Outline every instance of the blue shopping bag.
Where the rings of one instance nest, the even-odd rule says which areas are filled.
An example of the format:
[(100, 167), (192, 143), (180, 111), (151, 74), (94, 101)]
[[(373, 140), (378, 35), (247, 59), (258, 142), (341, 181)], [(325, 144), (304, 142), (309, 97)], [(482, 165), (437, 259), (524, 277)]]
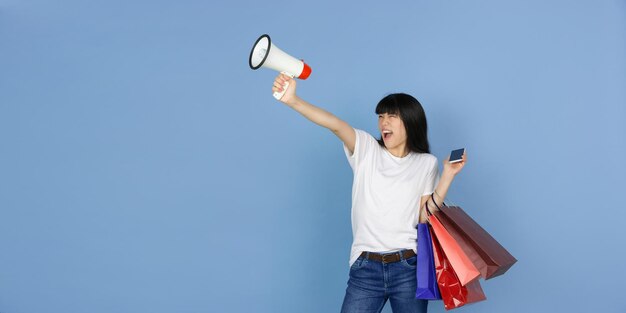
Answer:
[(417, 279), (416, 299), (433, 300), (439, 300), (441, 298), (436, 277), (433, 249), (431, 235), (429, 229), (429, 225), (426, 223), (419, 223), (417, 229), (417, 267), (416, 271)]

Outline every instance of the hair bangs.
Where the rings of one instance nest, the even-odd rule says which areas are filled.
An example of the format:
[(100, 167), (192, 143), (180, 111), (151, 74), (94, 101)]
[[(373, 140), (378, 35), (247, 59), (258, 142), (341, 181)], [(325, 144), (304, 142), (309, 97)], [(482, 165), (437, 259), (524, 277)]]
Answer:
[(399, 105), (395, 98), (391, 95), (389, 95), (382, 99), (378, 104), (375, 111), (376, 114), (394, 114), (399, 115), (400, 111)]

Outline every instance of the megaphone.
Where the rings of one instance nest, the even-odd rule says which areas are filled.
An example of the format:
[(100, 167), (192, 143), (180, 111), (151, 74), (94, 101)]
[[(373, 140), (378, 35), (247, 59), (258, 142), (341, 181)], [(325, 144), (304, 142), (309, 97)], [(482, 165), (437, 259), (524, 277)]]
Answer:
[[(254, 70), (264, 67), (272, 69), (293, 77), (296, 77), (303, 80), (308, 78), (311, 72), (311, 68), (304, 62), (295, 58), (284, 52), (272, 43), (269, 35), (264, 34), (257, 39), (251, 51), (249, 59), (249, 67)], [(276, 92), (272, 95), (278, 100), (281, 99), (288, 87), (288, 83), (286, 83), (282, 92)]]

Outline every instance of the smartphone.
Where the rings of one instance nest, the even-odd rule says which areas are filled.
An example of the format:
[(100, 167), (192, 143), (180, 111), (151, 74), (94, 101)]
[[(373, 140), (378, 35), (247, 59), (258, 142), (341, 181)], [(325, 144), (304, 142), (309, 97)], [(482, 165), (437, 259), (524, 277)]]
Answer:
[(450, 155), (449, 163), (454, 163), (461, 162), (462, 160), (462, 155), (464, 154), (465, 150), (465, 148), (460, 148), (462, 149), (453, 150)]

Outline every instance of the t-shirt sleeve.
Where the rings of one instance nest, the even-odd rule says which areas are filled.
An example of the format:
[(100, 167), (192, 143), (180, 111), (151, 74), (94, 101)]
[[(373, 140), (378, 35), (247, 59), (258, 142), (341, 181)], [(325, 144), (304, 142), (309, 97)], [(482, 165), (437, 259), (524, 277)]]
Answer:
[(436, 187), (439, 180), (438, 167), (438, 162), (436, 158), (437, 157), (433, 157), (431, 168), (426, 177), (425, 181), (425, 185), (424, 192), (421, 196), (426, 196), (431, 194), (434, 192), (435, 188)]
[(368, 153), (371, 153), (375, 147), (373, 145), (378, 143), (370, 134), (362, 130), (354, 128), (356, 136), (354, 151), (351, 155), (350, 152), (345, 144), (343, 144), (344, 151), (350, 165), (353, 170), (355, 170), (358, 163), (366, 157)]

